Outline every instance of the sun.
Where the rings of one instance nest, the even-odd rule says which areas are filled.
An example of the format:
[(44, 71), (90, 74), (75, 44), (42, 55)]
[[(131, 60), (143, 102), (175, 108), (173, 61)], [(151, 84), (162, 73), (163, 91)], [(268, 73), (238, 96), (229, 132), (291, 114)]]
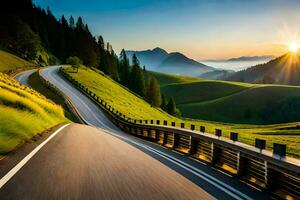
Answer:
[(299, 44), (295, 42), (291, 42), (288, 47), (289, 47), (289, 50), (294, 53), (298, 52), (299, 48)]

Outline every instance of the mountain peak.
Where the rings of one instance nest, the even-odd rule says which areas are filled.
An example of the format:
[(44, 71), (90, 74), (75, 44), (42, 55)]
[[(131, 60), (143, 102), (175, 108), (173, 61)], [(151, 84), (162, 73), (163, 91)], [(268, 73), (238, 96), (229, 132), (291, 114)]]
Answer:
[(140, 51), (127, 52), (129, 55), (135, 53), (138, 58), (140, 61), (141, 65), (145, 65), (148, 70), (151, 70), (163, 72), (179, 74), (196, 76), (202, 73), (203, 73), (215, 70), (213, 68), (205, 65), (194, 60), (189, 58), (183, 54), (179, 52), (175, 52), (169, 53), (163, 49), (159, 47), (155, 47), (157, 48)]
[(167, 51), (159, 47), (157, 47), (151, 50), (154, 52), (165, 53), (167, 54)]

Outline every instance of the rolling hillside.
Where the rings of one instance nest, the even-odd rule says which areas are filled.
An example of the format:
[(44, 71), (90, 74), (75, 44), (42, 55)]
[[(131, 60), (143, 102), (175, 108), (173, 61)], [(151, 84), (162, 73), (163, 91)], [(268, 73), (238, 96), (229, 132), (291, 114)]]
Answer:
[[(229, 137), (231, 131), (240, 133), (239, 141), (253, 145), (255, 137), (268, 140), (267, 147), (268, 149), (272, 148), (272, 142), (285, 143), (289, 146), (287, 151), (290, 156), (299, 157), (299, 140), (300, 130), (294, 128), (296, 128), (300, 123), (291, 123), (267, 125), (262, 126), (258, 125), (240, 124), (225, 123), (191, 119), (181, 119), (173, 117), (158, 109), (151, 107), (147, 102), (135, 95), (125, 88), (105, 75), (100, 71), (87, 68), (81, 67), (78, 73), (70, 73), (71, 76), (87, 87), (96, 94), (122, 113), (126, 113), (127, 116), (132, 118), (139, 119), (155, 120), (157, 119), (171, 121), (175, 121), (177, 127), (182, 122), (184, 122), (188, 128), (193, 123), (198, 131), (200, 126), (205, 126), (207, 131), (214, 134), (215, 128), (221, 128), (225, 137)], [(163, 88), (177, 84), (198, 83), (200, 80), (207, 84), (207, 81), (204, 80), (174, 75), (170, 75), (154, 72), (149, 72), (157, 76), (156, 77), (163, 83)], [(251, 84), (233, 84), (228, 86), (229, 83), (223, 87), (223, 89), (228, 87), (232, 92), (237, 90), (240, 92), (241, 88), (248, 91), (252, 86)], [(228, 95), (220, 92), (219, 96)], [(287, 129), (294, 129), (296, 130), (284, 130)], [(197, 107), (194, 112), (197, 113)], [(224, 83), (220, 81), (218, 84)]]
[(279, 84), (294, 85), (300, 85), (300, 76), (299, 78), (300, 70), (300, 55), (293, 53), (287, 53), (287, 54), (272, 60), (267, 63), (251, 67), (245, 70), (240, 71), (233, 74), (228, 77), (224, 77), (224, 79), (232, 81), (237, 81), (251, 83)]
[(7, 72), (9, 70), (14, 70), (21, 67), (28, 67), (33, 66), (33, 64), (22, 59), (14, 55), (4, 51), (0, 50), (0, 72)]
[(39, 94), (33, 90), (21, 85), (17, 82), (6, 75), (0, 73), (0, 147), (0, 154), (6, 153), (14, 148), (19, 144), (42, 132), (47, 129), (60, 123), (67, 122), (67, 120), (64, 116), (63, 109), (49, 100)]
[(254, 124), (271, 124), (291, 122), (295, 122), (300, 121), (300, 103), (300, 87), (292, 86), (273, 85), (251, 84), (235, 82), (217, 81), (211, 81), (202, 79), (187, 81), (189, 80), (183, 77), (181, 78), (187, 80), (183, 83), (180, 78), (173, 79), (173, 75), (155, 73), (152, 75), (155, 75), (161, 83), (162, 91), (168, 96), (173, 96), (184, 117), (231, 123)]

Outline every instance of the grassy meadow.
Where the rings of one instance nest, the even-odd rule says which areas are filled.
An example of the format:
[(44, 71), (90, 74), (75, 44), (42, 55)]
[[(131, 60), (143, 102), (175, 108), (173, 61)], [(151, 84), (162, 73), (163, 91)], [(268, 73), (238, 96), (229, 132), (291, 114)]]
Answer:
[(62, 108), (33, 90), (20, 84), (6, 75), (1, 73), (0, 74), (0, 148), (0, 154), (6, 153), (15, 148), (18, 144), (22, 143), (37, 134), (47, 129), (60, 123), (69, 121), (65, 117)]
[[(300, 124), (300, 123), (286, 123), (266, 125), (239, 124), (231, 123), (216, 122), (205, 120), (187, 119), (189, 118), (180, 119), (169, 115), (160, 109), (151, 107), (148, 103), (131, 92), (99, 71), (84, 67), (80, 67), (78, 73), (70, 73), (71, 76), (76, 79), (107, 102), (121, 113), (125, 113), (128, 117), (136, 119), (145, 119), (149, 120), (153, 119), (168, 120), (170, 122), (175, 120), (177, 127), (182, 122), (184, 122), (188, 128), (193, 123), (198, 131), (200, 126), (205, 126), (207, 131), (207, 132), (214, 133), (215, 128), (222, 128), (224, 137), (228, 137), (231, 131), (240, 133), (239, 137), (239, 141), (252, 145), (254, 145), (255, 138), (266, 139), (267, 141), (267, 148), (271, 150), (273, 142), (287, 144), (287, 154), (294, 157), (300, 157), (300, 130), (281, 130), (288, 128), (295, 127)], [(179, 79), (182, 83), (195, 82), (200, 79), (186, 77), (188, 78), (172, 75), (168, 76), (168, 80), (164, 79), (163, 87), (167, 85), (171, 82), (174, 84)], [(234, 91), (242, 91), (241, 87), (251, 88), (251, 84), (242, 84), (236, 83), (235, 86), (229, 86), (231, 92)], [(159, 81), (164, 77), (158, 77)], [(222, 90), (220, 93), (224, 93)]]

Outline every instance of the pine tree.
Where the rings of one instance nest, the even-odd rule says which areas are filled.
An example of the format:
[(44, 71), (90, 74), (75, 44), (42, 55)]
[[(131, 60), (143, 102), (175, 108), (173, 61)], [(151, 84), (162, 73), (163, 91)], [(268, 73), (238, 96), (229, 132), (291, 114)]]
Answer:
[(130, 78), (130, 83), (129, 85), (131, 90), (136, 93), (140, 95), (141, 97), (145, 97), (145, 84), (144, 75), (142, 70), (139, 65), (139, 61), (136, 55), (134, 54), (133, 53), (132, 62), (133, 63)]
[(180, 111), (176, 106), (176, 104), (173, 98), (174, 97), (171, 97), (167, 105), (166, 104), (166, 109), (167, 113), (168, 113), (174, 116), (180, 117), (181, 114)]
[(84, 30), (84, 24), (81, 16), (79, 16), (77, 20), (76, 27), (78, 30)]
[(147, 88), (147, 93), (146, 98), (147, 96), (147, 101), (149, 102), (151, 106), (158, 107), (161, 105), (161, 100), (162, 102), (161, 96), (160, 87), (158, 82), (156, 78), (152, 77), (150, 77), (149, 84)]
[(120, 63), (119, 68), (120, 78), (121, 84), (128, 87), (130, 78), (129, 75), (130, 77), (130, 70), (129, 61), (127, 57), (126, 53), (124, 49), (123, 48), (120, 54)]
[(66, 30), (68, 27), (68, 23), (64, 15), (62, 15), (61, 19), (61, 23), (64, 29)]
[(167, 103), (166, 109), (169, 114), (174, 115), (176, 112), (176, 105), (174, 100), (172, 96), (169, 100), (168, 105)]
[(69, 20), (69, 24), (70, 28), (74, 29), (75, 27), (75, 21), (73, 17), (74, 16), (70, 16)]
[(164, 93), (162, 93), (161, 98), (161, 103), (160, 107), (164, 110), (166, 110), (167, 101), (166, 97)]

